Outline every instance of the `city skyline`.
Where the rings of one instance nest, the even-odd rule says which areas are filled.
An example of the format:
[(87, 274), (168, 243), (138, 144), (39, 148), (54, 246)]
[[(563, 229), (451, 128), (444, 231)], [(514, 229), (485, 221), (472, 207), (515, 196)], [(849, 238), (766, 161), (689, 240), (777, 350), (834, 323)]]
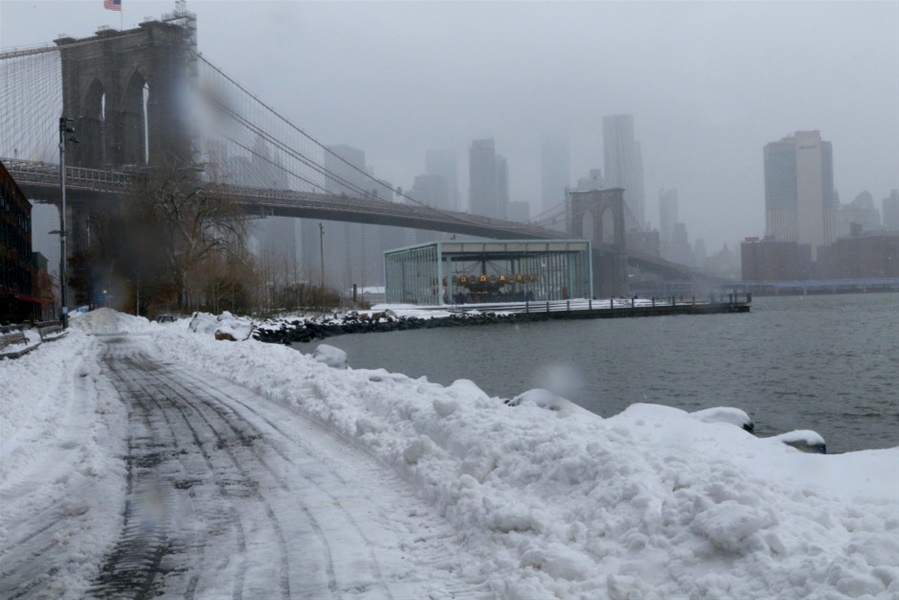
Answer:
[[(463, 203), (468, 184), (462, 161), (471, 139), (494, 138), (509, 162), (509, 199), (530, 201), (532, 215), (541, 212), (540, 137), (547, 130), (569, 137), (573, 177), (604, 164), (601, 118), (609, 114), (632, 114), (644, 155), (645, 189), (677, 188), (681, 194), (681, 220), (712, 249), (764, 231), (764, 181), (759, 147), (792, 131), (819, 129), (835, 147), (834, 184), (846, 200), (866, 190), (878, 201), (899, 186), (899, 141), (899, 51), (896, 47), (899, 11), (893, 3), (822, 4), (723, 3), (451, 4), (254, 3), (252, 12), (242, 3), (188, 2), (188, 9), (198, 13), (199, 49), (239, 81), (322, 140), (364, 148), (377, 175), (408, 189), (421, 171), (421, 156), (429, 147), (451, 150), (460, 162), (459, 196)], [(62, 31), (75, 36), (91, 35), (101, 24), (119, 28), (119, 16), (85, 3), (4, 1), (0, 6), (2, 47), (50, 43)], [(124, 3), (124, 27), (134, 27), (144, 15), (157, 16), (171, 9), (169, 3), (134, 1)], [(284, 52), (300, 57), (287, 76), (280, 76), (260, 58)], [(497, 53), (481, 51), (501, 28), (504, 42)], [(656, 227), (654, 201), (645, 206), (647, 219)], [(232, 35), (233, 22), (241, 23), (241, 36)], [(404, 35), (385, 35), (385, 28)]]

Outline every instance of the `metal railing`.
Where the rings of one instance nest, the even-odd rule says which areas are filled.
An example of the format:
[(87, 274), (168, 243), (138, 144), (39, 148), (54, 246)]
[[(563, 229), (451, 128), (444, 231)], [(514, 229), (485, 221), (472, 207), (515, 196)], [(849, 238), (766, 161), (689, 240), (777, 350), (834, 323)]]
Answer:
[[(133, 183), (134, 174), (105, 170), (66, 166), (66, 186), (70, 187), (105, 192), (124, 192)], [(53, 186), (59, 186), (59, 166), (53, 164), (4, 158), (0, 158), (14, 179), (19, 183), (38, 184)]]

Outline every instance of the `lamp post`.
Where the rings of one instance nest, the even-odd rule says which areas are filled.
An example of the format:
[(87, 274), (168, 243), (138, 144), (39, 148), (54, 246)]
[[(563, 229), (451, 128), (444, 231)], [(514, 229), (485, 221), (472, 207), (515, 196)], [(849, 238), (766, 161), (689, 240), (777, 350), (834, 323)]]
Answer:
[(323, 224), (319, 222), (320, 234), (320, 252), (321, 270), (320, 277), (321, 281), (320, 285), (322, 294), (324, 293), (325, 281), (324, 259), (323, 246), (323, 241), (324, 233)]
[(68, 327), (68, 317), (66, 271), (66, 195), (65, 176), (66, 172), (65, 161), (65, 150), (66, 134), (75, 131), (68, 125), (74, 119), (66, 117), (59, 117), (59, 143), (60, 165), (59, 171), (61, 199), (59, 236), (60, 236), (60, 282), (61, 314), (60, 318), (64, 329)]
[(60, 239), (60, 289), (61, 311), (61, 320), (64, 330), (68, 325), (67, 287), (66, 264), (66, 239), (67, 233), (66, 222), (65, 149), (66, 141), (76, 143), (80, 142), (73, 136), (66, 135), (75, 131), (69, 124), (75, 119), (62, 116), (59, 120), (60, 184), (61, 199), (60, 218), (60, 227), (59, 231)]

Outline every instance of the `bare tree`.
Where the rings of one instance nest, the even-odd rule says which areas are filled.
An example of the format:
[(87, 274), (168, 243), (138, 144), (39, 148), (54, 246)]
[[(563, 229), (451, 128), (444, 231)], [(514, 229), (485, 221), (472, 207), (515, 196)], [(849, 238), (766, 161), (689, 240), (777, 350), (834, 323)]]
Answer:
[(172, 164), (149, 170), (134, 186), (129, 195), (129, 211), (136, 220), (130, 219), (137, 238), (141, 240), (140, 249), (131, 248), (131, 274), (152, 273), (169, 280), (177, 292), (179, 305), (182, 309), (195, 308), (204, 302), (201, 280), (208, 267), (226, 258), (239, 265), (243, 260), (249, 270), (252, 266), (246, 259), (246, 216), (238, 201), (224, 193), (221, 185), (201, 180), (199, 169)]

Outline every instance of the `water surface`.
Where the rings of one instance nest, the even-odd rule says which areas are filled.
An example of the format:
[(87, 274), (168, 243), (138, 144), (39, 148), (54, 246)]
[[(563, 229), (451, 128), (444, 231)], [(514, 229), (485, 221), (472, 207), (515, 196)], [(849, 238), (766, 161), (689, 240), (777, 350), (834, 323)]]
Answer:
[[(446, 384), (463, 377), (474, 381), (489, 394), (509, 398), (535, 387), (548, 387), (601, 416), (612, 416), (635, 402), (651, 402), (692, 410), (720, 405), (740, 407), (751, 415), (761, 436), (799, 429), (812, 429), (824, 436), (832, 452), (899, 446), (899, 294), (827, 295), (754, 298), (750, 314), (737, 314), (541, 322), (515, 325), (496, 325), (339, 336), (323, 341), (347, 351), (351, 368), (381, 368)], [(296, 349), (310, 353), (317, 344), (297, 344)]]

